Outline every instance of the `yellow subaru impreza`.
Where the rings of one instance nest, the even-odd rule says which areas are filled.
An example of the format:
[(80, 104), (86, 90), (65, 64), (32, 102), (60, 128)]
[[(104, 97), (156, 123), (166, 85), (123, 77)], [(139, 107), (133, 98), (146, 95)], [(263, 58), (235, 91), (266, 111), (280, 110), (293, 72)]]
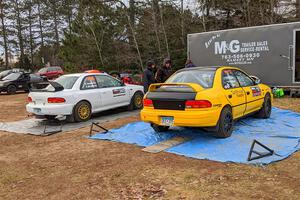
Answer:
[(141, 112), (141, 120), (151, 123), (152, 128), (158, 132), (167, 131), (170, 126), (197, 127), (202, 127), (214, 130), (216, 137), (225, 138), (231, 136), (233, 129), (234, 120), (250, 114), (254, 114), (258, 117), (263, 118), (269, 118), (271, 113), (272, 105), (272, 95), (271, 90), (267, 85), (261, 84), (259, 79), (254, 79), (238, 68), (221, 66), (219, 67), (199, 67), (183, 69), (178, 71), (169, 78), (165, 83), (159, 84), (153, 84), (149, 87), (149, 91), (143, 98), (144, 107)]

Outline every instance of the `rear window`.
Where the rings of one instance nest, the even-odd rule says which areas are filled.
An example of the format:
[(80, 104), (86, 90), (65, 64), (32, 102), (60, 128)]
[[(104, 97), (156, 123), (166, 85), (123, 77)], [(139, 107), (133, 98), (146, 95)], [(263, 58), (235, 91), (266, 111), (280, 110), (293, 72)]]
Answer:
[(47, 68), (41, 68), (38, 72), (40, 73), (44, 73), (47, 72)]
[[(74, 85), (78, 78), (77, 76), (62, 76), (58, 78), (54, 81), (56, 82), (63, 86), (65, 90), (66, 89), (72, 89)], [(50, 86), (47, 86), (46, 91), (54, 91), (54, 89), (52, 85), (48, 85)]]
[(192, 70), (188, 71), (183, 71), (175, 74), (169, 78), (166, 82), (167, 83), (194, 83), (198, 84), (204, 88), (212, 88), (215, 74), (215, 70)]
[(8, 75), (3, 78), (2, 80), (9, 80), (13, 81), (18, 79), (21, 75), (20, 73), (12, 73)]
[(66, 89), (72, 89), (73, 85), (74, 85), (78, 78), (77, 76), (62, 76), (58, 78), (54, 81), (56, 82), (63, 86), (65, 90)]

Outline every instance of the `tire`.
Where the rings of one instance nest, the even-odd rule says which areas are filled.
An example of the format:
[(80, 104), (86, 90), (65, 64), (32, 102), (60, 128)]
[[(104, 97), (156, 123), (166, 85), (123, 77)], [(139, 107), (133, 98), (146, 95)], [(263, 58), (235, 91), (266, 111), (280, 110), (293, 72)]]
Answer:
[(219, 138), (226, 138), (231, 136), (233, 129), (234, 122), (233, 120), (232, 109), (229, 107), (224, 107), (222, 111), (219, 119), (218, 124), (216, 128), (215, 136)]
[(10, 85), (8, 86), (7, 87), (7, 93), (11, 95), (11, 94), (15, 94), (17, 90), (17, 87), (14, 85)]
[(73, 114), (74, 118), (75, 121), (78, 122), (88, 121), (91, 117), (92, 112), (91, 109), (91, 105), (86, 101), (82, 101), (78, 103), (74, 108)]
[(141, 109), (143, 106), (143, 96), (144, 96), (142, 92), (136, 92), (132, 98), (130, 103), (128, 107), (128, 110)]
[(270, 94), (269, 93), (265, 95), (264, 100), (262, 107), (258, 112), (256, 115), (256, 117), (266, 119), (270, 117), (272, 109), (272, 106)]
[(154, 124), (151, 124), (151, 126), (154, 130), (156, 132), (164, 132), (169, 130), (169, 126), (162, 126)]

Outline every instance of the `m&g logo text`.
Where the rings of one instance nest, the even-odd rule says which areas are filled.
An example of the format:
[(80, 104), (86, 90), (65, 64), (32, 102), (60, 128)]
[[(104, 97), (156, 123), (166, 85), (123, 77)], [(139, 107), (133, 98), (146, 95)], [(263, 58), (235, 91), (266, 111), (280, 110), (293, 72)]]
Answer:
[(269, 51), (268, 42), (269, 41), (264, 41), (250, 42), (240, 43), (240, 41), (238, 40), (233, 40), (229, 42), (225, 41), (217, 42), (215, 42), (215, 53), (216, 55), (221, 54), (226, 54), (229, 50), (231, 54), (242, 52), (240, 53), (251, 52), (256, 52)]
[[(226, 61), (228, 65), (229, 64), (231, 65), (238, 64), (252, 64), (254, 60), (259, 58), (262, 54), (260, 53), (270, 51), (268, 41), (266, 40), (260, 41), (256, 41), (242, 42), (238, 40), (224, 41), (213, 41), (217, 39), (218, 38), (217, 37), (212, 39), (205, 43), (206, 49), (210, 46), (214, 47), (214, 52), (212, 52), (216, 55), (221, 55), (221, 59)], [(213, 43), (212, 45), (210, 44)]]

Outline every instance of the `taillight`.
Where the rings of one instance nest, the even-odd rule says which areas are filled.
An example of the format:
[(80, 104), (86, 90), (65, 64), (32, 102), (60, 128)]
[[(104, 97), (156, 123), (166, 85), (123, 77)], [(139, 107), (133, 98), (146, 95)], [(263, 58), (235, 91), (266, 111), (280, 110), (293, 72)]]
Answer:
[(48, 103), (64, 103), (65, 101), (65, 99), (64, 98), (54, 97), (49, 97), (48, 99)]
[(208, 108), (212, 107), (212, 105), (210, 101), (204, 100), (188, 100), (187, 102), (186, 100), (185, 107), (188, 108)]
[(32, 102), (32, 98), (28, 96), (28, 97), (27, 99), (30, 104)]
[(153, 105), (153, 101), (150, 99), (144, 99), (143, 102), (144, 107), (152, 107)]

